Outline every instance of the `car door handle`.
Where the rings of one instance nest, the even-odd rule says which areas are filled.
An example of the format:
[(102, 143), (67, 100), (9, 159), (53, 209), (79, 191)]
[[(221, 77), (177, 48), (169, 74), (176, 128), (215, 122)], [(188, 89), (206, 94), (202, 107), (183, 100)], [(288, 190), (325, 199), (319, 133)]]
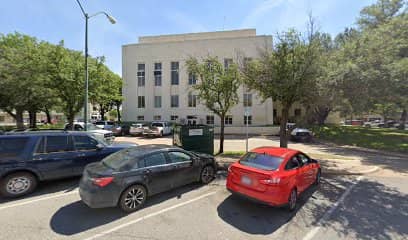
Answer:
[(149, 170), (151, 169), (147, 169), (142, 172), (145, 174), (149, 174), (153, 171)]
[(79, 153), (78, 155), (79, 157), (83, 157), (87, 154), (83, 153)]

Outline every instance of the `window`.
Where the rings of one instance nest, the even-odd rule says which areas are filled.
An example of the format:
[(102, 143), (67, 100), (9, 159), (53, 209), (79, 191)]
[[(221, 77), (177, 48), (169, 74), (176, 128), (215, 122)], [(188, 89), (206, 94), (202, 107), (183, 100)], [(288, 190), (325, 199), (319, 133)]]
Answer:
[(277, 117), (277, 110), (275, 109), (273, 109), (273, 116), (274, 118)]
[(166, 164), (166, 159), (163, 153), (155, 153), (157, 154), (153, 154), (144, 158), (144, 163), (145, 167), (150, 167), (155, 166), (162, 165)]
[(155, 63), (154, 66), (154, 72), (155, 86), (161, 86), (162, 84), (162, 64), (160, 63)]
[(285, 168), (287, 170), (298, 168), (300, 165), (299, 160), (298, 162), (298, 158), (299, 157), (295, 156), (291, 158), (286, 165)]
[(179, 107), (179, 96), (177, 95), (171, 95), (171, 107), (174, 108)]
[(244, 116), (244, 124), (247, 125), (247, 124), (250, 125), (252, 124), (252, 116), (251, 115), (249, 116)]
[(301, 109), (295, 109), (294, 112), (295, 117), (300, 117), (301, 115)]
[(224, 61), (224, 69), (226, 69), (226, 70), (230, 67), (233, 62), (233, 60), (229, 58), (225, 58)]
[(137, 120), (140, 121), (144, 121), (144, 116), (137, 116)]
[(196, 107), (197, 103), (197, 95), (195, 95), (189, 94), (188, 97), (188, 107)]
[(193, 115), (188, 115), (187, 118), (187, 124), (190, 125), (196, 125), (197, 123), (197, 116)]
[(232, 116), (231, 115), (227, 115), (227, 117), (226, 115), (224, 121), (225, 125), (232, 125)]
[(138, 108), (145, 108), (145, 96), (138, 96)]
[(5, 120), (5, 116), (0, 116), (0, 122), (4, 122)]
[(138, 86), (145, 86), (145, 64), (138, 64), (137, 79), (138, 77)]
[(153, 120), (161, 120), (161, 116), (159, 115), (155, 115), (153, 118)]
[(6, 138), (0, 139), (0, 162), (8, 160), (17, 157), (24, 152), (25, 147), (29, 139), (30, 138), (24, 137), (16, 137), (14, 138)]
[(214, 115), (207, 115), (206, 118), (206, 124), (210, 125), (214, 125)]
[(161, 108), (162, 107), (161, 100), (161, 96), (155, 96), (154, 99), (154, 107), (157, 108)]
[(251, 107), (252, 105), (252, 94), (248, 93), (247, 93), (243, 95), (243, 106), (246, 107)]
[(177, 121), (178, 120), (178, 116), (176, 115), (171, 115), (171, 119), (170, 117), (171, 121)]
[(189, 85), (196, 85), (197, 82), (196, 75), (192, 73), (189, 73)]
[(252, 152), (248, 152), (239, 162), (240, 164), (251, 167), (264, 170), (273, 170), (278, 169), (283, 160), (283, 158), (278, 157), (269, 155), (267, 154), (261, 154)]
[(168, 153), (170, 160), (170, 162), (173, 163), (177, 163), (182, 162), (191, 161), (191, 157), (188, 155), (182, 152), (170, 152)]
[(179, 62), (171, 62), (171, 85), (178, 85), (179, 83)]
[(41, 139), (37, 146), (35, 153), (38, 154), (45, 153), (45, 137), (41, 137)]
[(309, 164), (311, 162), (309, 158), (303, 154), (299, 154), (298, 157), (299, 160), (301, 161), (302, 165)]
[(72, 151), (73, 150), (73, 146), (71, 137), (69, 136), (47, 136), (46, 139), (47, 139), (46, 144), (46, 151), (47, 153), (58, 152)]
[(74, 145), (76, 150), (93, 150), (97, 149), (98, 141), (88, 136), (74, 136)]

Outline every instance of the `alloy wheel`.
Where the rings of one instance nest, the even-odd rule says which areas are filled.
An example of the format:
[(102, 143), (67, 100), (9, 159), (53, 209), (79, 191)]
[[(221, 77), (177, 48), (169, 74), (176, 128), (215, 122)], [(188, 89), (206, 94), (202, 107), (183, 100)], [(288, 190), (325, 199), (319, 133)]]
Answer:
[(125, 203), (126, 207), (133, 210), (138, 208), (139, 207), (144, 203), (145, 199), (145, 194), (144, 190), (140, 187), (133, 187), (129, 189), (124, 200), (124, 205)]
[(215, 172), (213, 167), (211, 166), (205, 166), (202, 171), (201, 176), (201, 181), (206, 184), (207, 183), (208, 183), (214, 178), (214, 174)]
[(8, 180), (6, 188), (7, 193), (14, 195), (19, 194), (25, 193), (26, 192), (30, 189), (31, 185), (31, 180), (28, 178), (24, 176), (17, 176), (19, 177), (14, 177)]

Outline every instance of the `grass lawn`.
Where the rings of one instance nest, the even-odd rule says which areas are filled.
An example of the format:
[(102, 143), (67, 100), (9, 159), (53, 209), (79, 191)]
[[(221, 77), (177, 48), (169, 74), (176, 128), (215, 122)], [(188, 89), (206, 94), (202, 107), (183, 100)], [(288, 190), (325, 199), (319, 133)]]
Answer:
[(346, 145), (356, 146), (374, 149), (392, 151), (397, 152), (408, 153), (408, 130), (402, 130), (383, 128), (371, 128), (348, 126), (324, 126), (320, 127), (314, 127), (313, 130), (317, 138), (339, 144)]

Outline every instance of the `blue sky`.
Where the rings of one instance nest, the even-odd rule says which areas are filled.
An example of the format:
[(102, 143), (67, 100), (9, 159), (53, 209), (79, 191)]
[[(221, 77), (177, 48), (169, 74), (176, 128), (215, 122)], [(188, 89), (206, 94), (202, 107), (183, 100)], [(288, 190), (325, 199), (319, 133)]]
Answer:
[[(359, 12), (362, 8), (375, 2), (374, 0), (224, 0), (170, 0), (82, 0), (83, 5), (87, 12), (92, 13), (100, 11), (107, 11), (117, 19), (117, 24), (111, 25), (103, 15), (92, 18), (89, 23), (89, 53), (94, 56), (106, 56), (108, 66), (121, 76), (121, 45), (131, 43), (136, 43), (139, 36), (182, 33), (206, 31), (215, 31), (245, 28), (257, 28), (257, 34), (274, 34), (290, 27), (294, 27), (301, 31), (305, 28), (308, 13), (312, 12), (317, 19), (320, 30), (335, 35), (340, 32), (346, 27), (354, 25)], [(84, 46), (84, 21), (79, 8), (75, 0), (13, 0), (0, 3), (0, 33), (5, 34), (16, 31), (33, 36), (54, 43), (64, 40), (67, 48), (83, 50)]]

